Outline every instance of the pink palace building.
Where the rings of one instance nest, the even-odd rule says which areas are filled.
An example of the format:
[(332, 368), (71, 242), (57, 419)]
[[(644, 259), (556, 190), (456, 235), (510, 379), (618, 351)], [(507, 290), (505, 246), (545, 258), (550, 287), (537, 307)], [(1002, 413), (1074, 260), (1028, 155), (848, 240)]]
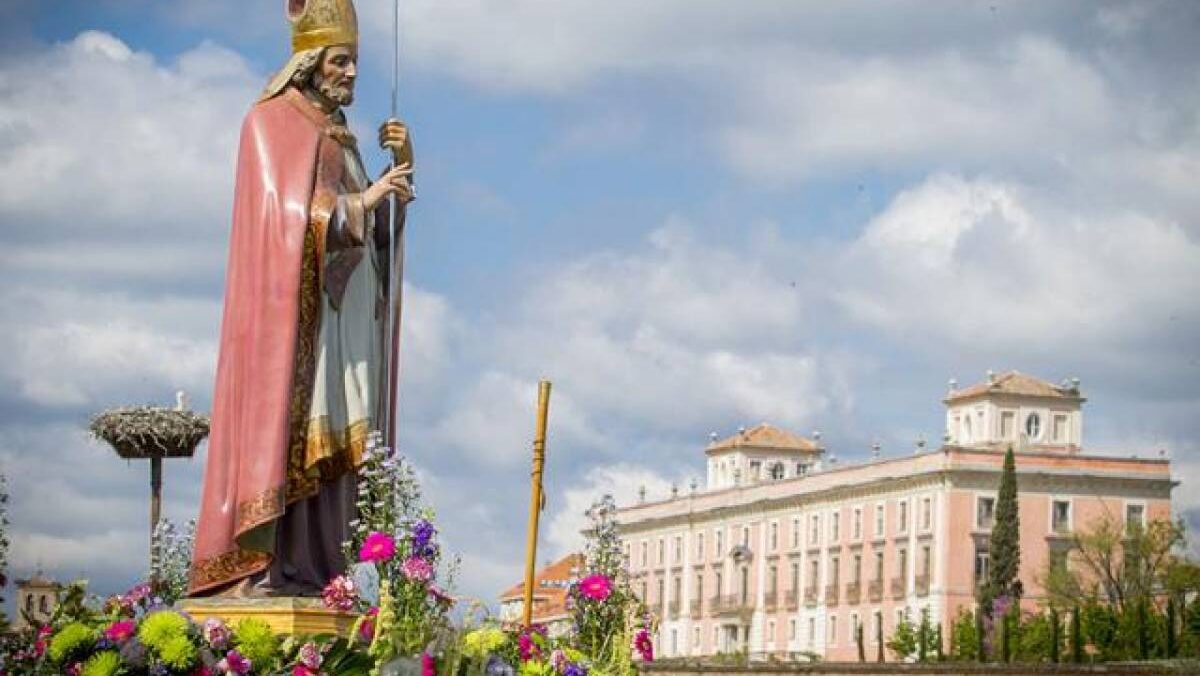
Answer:
[(1172, 481), (1169, 459), (1089, 455), (1082, 450), (1082, 402), (1078, 379), (1057, 385), (1011, 371), (960, 390), (953, 381), (946, 399), (946, 435), (943, 447), (927, 451), (920, 443), (912, 455), (839, 465), (815, 439), (805, 439), (763, 423), (706, 447), (707, 484), (662, 501), (645, 501), (622, 508), (617, 516), (634, 588), (659, 617), (658, 653), (666, 657), (711, 655), (746, 650), (753, 656), (797, 657), (809, 652), (827, 660), (857, 660), (855, 629), (862, 623), (866, 655), (873, 660), (879, 624), (886, 640), (905, 613), (914, 623), (925, 612), (949, 640), (949, 625), (962, 607), (973, 607), (976, 584), (987, 576), (989, 539), (1005, 447), (1014, 447), (1018, 475), (1022, 581), (1031, 605), (1043, 594), (1038, 582), (1052, 557), (1065, 555), (1071, 532), (1102, 516), (1137, 522), (1169, 517)]

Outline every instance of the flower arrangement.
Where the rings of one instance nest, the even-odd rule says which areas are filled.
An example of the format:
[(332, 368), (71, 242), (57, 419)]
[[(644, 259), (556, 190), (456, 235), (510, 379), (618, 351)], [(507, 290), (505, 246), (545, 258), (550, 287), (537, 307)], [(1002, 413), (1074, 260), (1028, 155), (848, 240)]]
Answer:
[(150, 576), (154, 591), (165, 603), (170, 604), (186, 595), (188, 573), (191, 564), (196, 525), (195, 519), (188, 521), (181, 529), (168, 519), (160, 519), (155, 529), (152, 540), (151, 572)]

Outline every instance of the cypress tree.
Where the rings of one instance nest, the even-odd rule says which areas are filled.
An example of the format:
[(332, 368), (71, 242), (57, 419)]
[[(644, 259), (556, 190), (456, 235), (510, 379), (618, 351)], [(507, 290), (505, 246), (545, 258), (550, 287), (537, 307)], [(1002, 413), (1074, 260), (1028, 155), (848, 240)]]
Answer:
[(935, 631), (935, 659), (938, 663), (944, 661), (944, 655), (942, 626), (940, 622), (934, 627)]
[(920, 624), (918, 630), (918, 662), (925, 663), (927, 656), (927, 644), (929, 641), (929, 625), (927, 613), (923, 612)]
[(986, 662), (987, 658), (985, 646), (985, 626), (982, 607), (974, 615), (975, 622), (976, 652), (976, 661), (980, 663)]
[(983, 592), (983, 611), (991, 616), (993, 612), (992, 605), (997, 597), (1009, 596), (1017, 604), (1023, 592), (1018, 577), (1020, 562), (1019, 537), (1020, 530), (1017, 497), (1017, 484), (1013, 449), (1009, 447), (1005, 454), (995, 512), (995, 519), (990, 538), (988, 579)]
[(1135, 607), (1135, 623), (1138, 652), (1138, 658), (1143, 661), (1149, 659), (1150, 648), (1149, 621), (1147, 609), (1147, 602), (1143, 599), (1139, 599)]
[(1050, 650), (1049, 659), (1051, 663), (1058, 663), (1060, 658), (1060, 625), (1059, 616), (1056, 609), (1052, 606), (1049, 611), (1050, 631)]
[(1165, 627), (1165, 643), (1166, 657), (1173, 660), (1176, 657), (1177, 649), (1175, 628), (1176, 622), (1176, 610), (1174, 596), (1168, 598), (1166, 610)]
[(1077, 606), (1072, 610), (1071, 623), (1071, 640), (1072, 662), (1077, 664), (1083, 662), (1083, 644), (1081, 626), (1080, 608)]
[(881, 614), (876, 622), (877, 662), (882, 663), (885, 661), (883, 632), (883, 621)]
[(1004, 663), (1009, 663), (1011, 660), (1011, 626), (1009, 613), (1006, 612), (1004, 615), (997, 619), (1000, 627), (1001, 645), (1001, 658)]

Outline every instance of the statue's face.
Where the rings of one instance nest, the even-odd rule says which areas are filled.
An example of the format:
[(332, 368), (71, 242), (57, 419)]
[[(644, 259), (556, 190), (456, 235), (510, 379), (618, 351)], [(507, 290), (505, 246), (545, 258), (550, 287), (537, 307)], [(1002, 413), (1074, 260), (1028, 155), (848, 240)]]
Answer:
[(320, 94), (339, 106), (350, 106), (353, 101), (353, 93), (356, 77), (356, 66), (357, 52), (354, 47), (345, 45), (327, 47), (313, 76), (313, 84)]

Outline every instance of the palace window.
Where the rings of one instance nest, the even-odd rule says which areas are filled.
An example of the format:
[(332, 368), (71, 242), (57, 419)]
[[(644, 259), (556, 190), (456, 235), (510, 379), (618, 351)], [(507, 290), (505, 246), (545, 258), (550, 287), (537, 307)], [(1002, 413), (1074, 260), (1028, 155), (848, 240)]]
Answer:
[(881, 503), (875, 506), (875, 537), (881, 537), (884, 535), (885, 525), (885, 506)]
[(923, 497), (921, 505), (921, 528), (926, 531), (932, 528), (932, 502), (930, 497)]
[(769, 472), (771, 480), (782, 480), (785, 476), (785, 468), (783, 462), (778, 462), (771, 465)]
[(715, 556), (718, 558), (723, 555), (723, 530), (719, 529), (715, 531)]
[(831, 542), (838, 542), (840, 535), (840, 510), (836, 510), (831, 514), (830, 535)]
[(862, 536), (862, 507), (856, 507), (853, 509), (852, 526), (852, 534), (851, 536), (852, 540), (859, 540)]
[(995, 497), (981, 496), (977, 498), (977, 513), (976, 526), (982, 530), (990, 530), (994, 525)]
[(862, 559), (861, 554), (854, 554), (853, 558), (853, 562), (851, 584), (859, 584), (861, 581), (861, 575)]
[(897, 533), (906, 533), (908, 528), (908, 500), (901, 500), (898, 502), (897, 529)]
[(1142, 504), (1127, 504), (1125, 508), (1125, 521), (1127, 529), (1141, 528), (1145, 526), (1145, 506)]
[(809, 541), (811, 545), (817, 544), (819, 540), (820, 526), (820, 516), (814, 513), (810, 518)]
[(662, 565), (665, 560), (665, 541), (662, 537), (657, 541), (656, 556), (656, 560), (657, 564)]
[(990, 557), (987, 549), (977, 545), (975, 552), (974, 559), (974, 577), (975, 585), (979, 586), (985, 583), (988, 579), (989, 563)]
[(792, 518), (791, 525), (791, 531), (790, 544), (791, 548), (795, 548), (799, 546), (800, 534), (800, 517)]
[(800, 579), (800, 563), (792, 563), (791, 568), (791, 589), (793, 593), (798, 594)]
[(1041, 423), (1039, 415), (1036, 413), (1031, 413), (1026, 417), (1025, 424), (1025, 433), (1030, 440), (1036, 440), (1040, 439), (1041, 431)]
[(901, 548), (897, 550), (897, 577), (902, 580), (906, 580), (907, 576), (907, 549)]
[(1000, 419), (1000, 437), (1006, 440), (1010, 440), (1014, 438), (1015, 418), (1015, 412), (1011, 411), (1002, 411)]
[(837, 641), (837, 618), (834, 614), (829, 617), (829, 645), (836, 645)]
[(1068, 420), (1066, 415), (1056, 414), (1053, 419), (1052, 435), (1055, 442), (1065, 442), (1067, 439), (1067, 422)]
[(778, 569), (776, 565), (772, 564), (768, 569), (766, 584), (766, 591), (768, 595), (775, 595), (777, 592), (777, 587)]
[(828, 571), (829, 585), (835, 587), (839, 585), (840, 559), (836, 554), (829, 557), (829, 569)]
[(789, 640), (793, 640), (793, 641), (797, 638), (796, 633), (796, 620), (792, 618), (789, 622)]
[(697, 544), (696, 548), (697, 560), (702, 562), (704, 559), (704, 534), (705, 533), (701, 532), (696, 534), (696, 540)]
[(1066, 533), (1070, 531), (1070, 502), (1066, 500), (1054, 500), (1052, 507), (1052, 530), (1056, 533)]
[(771, 522), (769, 526), (769, 549), (774, 552), (778, 547), (778, 522)]
[(750, 530), (749, 526), (742, 526), (742, 536), (741, 543), (743, 547), (749, 547), (750, 535)]
[(674, 541), (674, 561), (677, 563), (681, 563), (683, 559), (683, 545), (682, 536), (675, 536)]
[(874, 579), (878, 581), (882, 581), (884, 574), (884, 553), (881, 551), (875, 551), (875, 572)]
[(644, 568), (648, 565), (648, 544), (645, 540), (640, 543), (640, 566)]
[(774, 620), (769, 620), (767, 623), (767, 633), (766, 639), (768, 643), (773, 645), (775, 641), (776, 635), (776, 625)]

